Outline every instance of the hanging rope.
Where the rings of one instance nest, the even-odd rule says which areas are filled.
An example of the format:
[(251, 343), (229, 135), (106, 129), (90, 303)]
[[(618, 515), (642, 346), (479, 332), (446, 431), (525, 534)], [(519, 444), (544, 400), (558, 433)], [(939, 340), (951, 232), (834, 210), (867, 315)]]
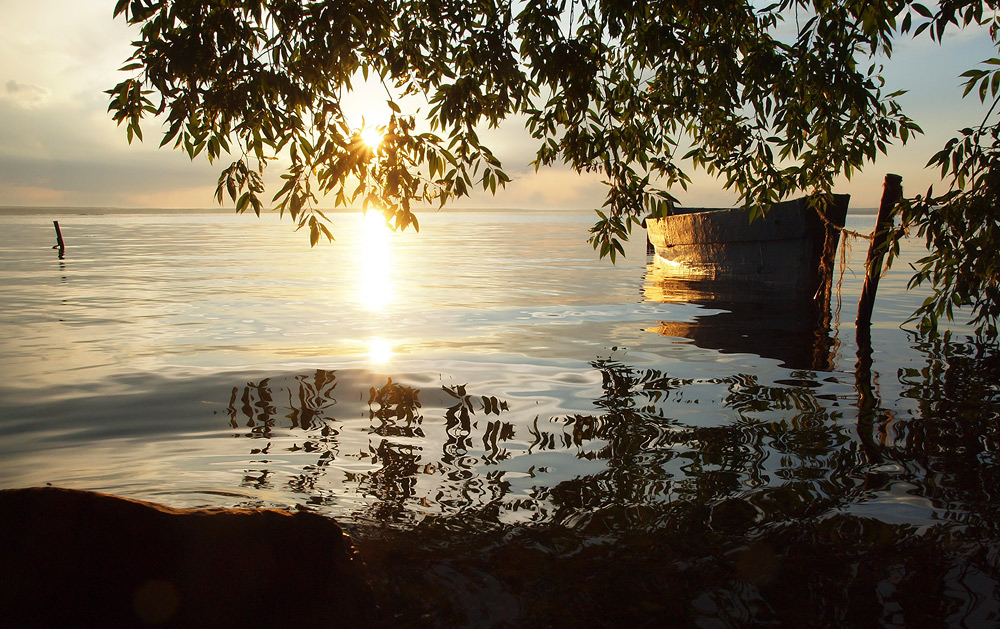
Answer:
[[(834, 310), (834, 324), (838, 329), (840, 325), (840, 317), (842, 306), (842, 287), (845, 274), (848, 269), (847, 258), (851, 250), (851, 240), (858, 240), (874, 241), (876, 227), (870, 233), (863, 233), (849, 229), (831, 222), (823, 212), (817, 212), (825, 226), (840, 233), (838, 275), (835, 292), (836, 298), (836, 306)], [(883, 276), (888, 270), (887, 266), (883, 271)]]

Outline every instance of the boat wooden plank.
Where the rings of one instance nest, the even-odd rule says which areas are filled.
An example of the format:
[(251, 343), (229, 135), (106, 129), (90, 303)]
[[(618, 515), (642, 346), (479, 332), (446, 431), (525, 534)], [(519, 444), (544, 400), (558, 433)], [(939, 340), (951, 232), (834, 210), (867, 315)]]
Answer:
[(749, 212), (744, 209), (712, 209), (685, 211), (667, 217), (646, 219), (647, 233), (658, 259), (679, 275), (698, 276), (708, 278), (723, 277), (776, 285), (815, 288), (821, 268), (832, 268), (832, 256), (846, 217), (849, 195), (834, 195), (834, 201), (825, 209), (826, 221), (811, 207), (805, 197), (773, 205), (761, 218), (751, 221)]

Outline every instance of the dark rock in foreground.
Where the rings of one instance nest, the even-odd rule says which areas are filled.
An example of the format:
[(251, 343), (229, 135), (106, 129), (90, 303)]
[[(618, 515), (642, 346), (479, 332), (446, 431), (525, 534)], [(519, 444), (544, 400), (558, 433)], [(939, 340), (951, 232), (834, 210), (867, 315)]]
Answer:
[(375, 604), (360, 561), (347, 536), (333, 520), (314, 513), (261, 509), (179, 509), (97, 493), (54, 488), (0, 490), (0, 614), (3, 626), (131, 626), (140, 625), (213, 626), (369, 626)]

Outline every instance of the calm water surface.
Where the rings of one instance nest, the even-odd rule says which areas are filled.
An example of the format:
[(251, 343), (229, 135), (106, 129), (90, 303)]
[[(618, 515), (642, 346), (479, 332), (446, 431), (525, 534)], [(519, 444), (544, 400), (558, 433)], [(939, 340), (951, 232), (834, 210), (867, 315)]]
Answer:
[[(180, 506), (299, 506), (334, 516), (350, 531), (365, 555), (390, 622), (474, 626), (592, 624), (698, 625), (990, 626), (1000, 622), (998, 533), (1000, 366), (995, 350), (966, 341), (959, 325), (951, 342), (921, 339), (900, 325), (926, 295), (906, 291), (906, 263), (921, 257), (914, 243), (881, 283), (873, 332), (873, 362), (859, 369), (853, 322), (867, 242), (854, 241), (828, 323), (775, 296), (720, 291), (667, 278), (646, 258), (641, 232), (616, 266), (598, 260), (586, 240), (590, 214), (546, 212), (426, 212), (419, 233), (390, 234), (356, 214), (334, 214), (336, 242), (309, 250), (306, 236), (275, 220), (206, 213), (111, 214), (50, 211), (0, 214), (0, 488), (51, 484), (109, 492)], [(62, 260), (53, 250), (52, 219), (59, 219), (68, 247)], [(855, 213), (847, 227), (868, 232), (875, 216)]]

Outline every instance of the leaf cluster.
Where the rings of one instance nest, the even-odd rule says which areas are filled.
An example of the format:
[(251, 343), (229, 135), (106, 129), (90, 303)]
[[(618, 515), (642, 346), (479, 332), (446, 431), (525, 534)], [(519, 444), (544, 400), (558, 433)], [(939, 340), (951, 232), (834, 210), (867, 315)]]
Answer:
[[(996, 209), (1000, 206), (1000, 121), (996, 116), (1000, 95), (1000, 58), (993, 57), (960, 74), (965, 79), (963, 96), (974, 94), (988, 109), (979, 125), (964, 128), (928, 161), (928, 166), (938, 170), (948, 186), (946, 192), (936, 195), (932, 186), (925, 194), (906, 199), (900, 205), (901, 225), (892, 244), (891, 254), (898, 255), (900, 238), (914, 232), (925, 241), (929, 254), (917, 261), (909, 286), (929, 285), (932, 292), (911, 317), (922, 332), (936, 334), (941, 321), (954, 319), (959, 308), (970, 313), (977, 338), (996, 341), (1000, 319), (1000, 218)], [(901, 24), (901, 30), (906, 33), (912, 28), (916, 35), (925, 32), (939, 42), (949, 28), (974, 26), (987, 29), (994, 45), (998, 46), (1000, 27), (995, 2), (940, 2), (935, 11), (915, 2)], [(919, 15), (919, 24), (910, 18)]]
[[(141, 139), (140, 120), (155, 113), (164, 121), (163, 141), (195, 157), (205, 151), (210, 161), (232, 153), (236, 158), (220, 177), (216, 198), (233, 200), (239, 212), (263, 207), (261, 174), (267, 161), (286, 154), (291, 163), (272, 202), (309, 231), (314, 245), (320, 235), (332, 238), (315, 206), (321, 196), (331, 195), (336, 205), (378, 206), (395, 227), (419, 226), (411, 209), (417, 204), (444, 203), (479, 188), (494, 192), (510, 181), (492, 150), (479, 140), (479, 131), (520, 115), (538, 144), (535, 168), (559, 162), (604, 176), (609, 191), (591, 235), (594, 247), (613, 259), (642, 214), (667, 214), (677, 201), (670, 190), (687, 185), (691, 165), (719, 175), (751, 205), (759, 208), (796, 190), (829, 191), (834, 177), (853, 172), (897, 138), (904, 140), (919, 128), (901, 113), (894, 94), (883, 95), (874, 56), (890, 51), (890, 24), (901, 3), (819, 2), (784, 0), (763, 8), (730, 0), (701, 3), (554, 0), (517, 4), (504, 0), (413, 0), (388, 3), (354, 0), (119, 0), (114, 13), (140, 29), (133, 54), (122, 69), (134, 75), (110, 91), (112, 117)], [(372, 77), (383, 84), (392, 114), (379, 147), (365, 146), (354, 122), (346, 119), (343, 103), (357, 81)], [(798, 35), (788, 42), (777, 36), (783, 23), (795, 13)], [(418, 97), (426, 99), (426, 112), (409, 105)], [(798, 25), (799, 10), (811, 17)]]
[(936, 195), (932, 189), (903, 203), (901, 232), (914, 231), (925, 240), (929, 254), (917, 261), (909, 286), (929, 285), (933, 291), (912, 317), (923, 331), (935, 333), (941, 319), (953, 320), (958, 309), (968, 309), (978, 338), (996, 339), (1000, 320), (1000, 219), (997, 209), (1000, 205), (1000, 122), (986, 126), (961, 130), (961, 136), (950, 140), (943, 149), (932, 157), (929, 164), (939, 167), (943, 178), (950, 180), (950, 187), (944, 194)]
[[(119, 0), (114, 12), (139, 28), (140, 38), (133, 42), (133, 54), (121, 69), (134, 75), (108, 91), (112, 118), (125, 125), (129, 139), (141, 137), (141, 119), (154, 115), (164, 122), (161, 146), (170, 145), (194, 158), (204, 153), (211, 162), (229, 154), (236, 158), (220, 175), (216, 196), (221, 201), (228, 197), (240, 212), (252, 208), (257, 214), (264, 205), (262, 177), (266, 164), (281, 155), (291, 161), (270, 203), (309, 230), (312, 245), (322, 236), (333, 239), (317, 206), (319, 198), (330, 195), (337, 205), (377, 206), (395, 228), (420, 227), (411, 209), (414, 203), (438, 203), (468, 195), (477, 184), (494, 192), (510, 180), (489, 148), (479, 142), (476, 127), (483, 119), (499, 123), (524, 97), (524, 81), (511, 54), (503, 55), (505, 26), (495, 19), (500, 7), (487, 3), (393, 3), (281, 0)], [(383, 140), (376, 148), (362, 142), (359, 125), (345, 116), (343, 104), (356, 82), (371, 77), (385, 86), (391, 117), (381, 129)], [(419, 130), (415, 112), (403, 113), (399, 100), (415, 94), (428, 95), (430, 130)]]

